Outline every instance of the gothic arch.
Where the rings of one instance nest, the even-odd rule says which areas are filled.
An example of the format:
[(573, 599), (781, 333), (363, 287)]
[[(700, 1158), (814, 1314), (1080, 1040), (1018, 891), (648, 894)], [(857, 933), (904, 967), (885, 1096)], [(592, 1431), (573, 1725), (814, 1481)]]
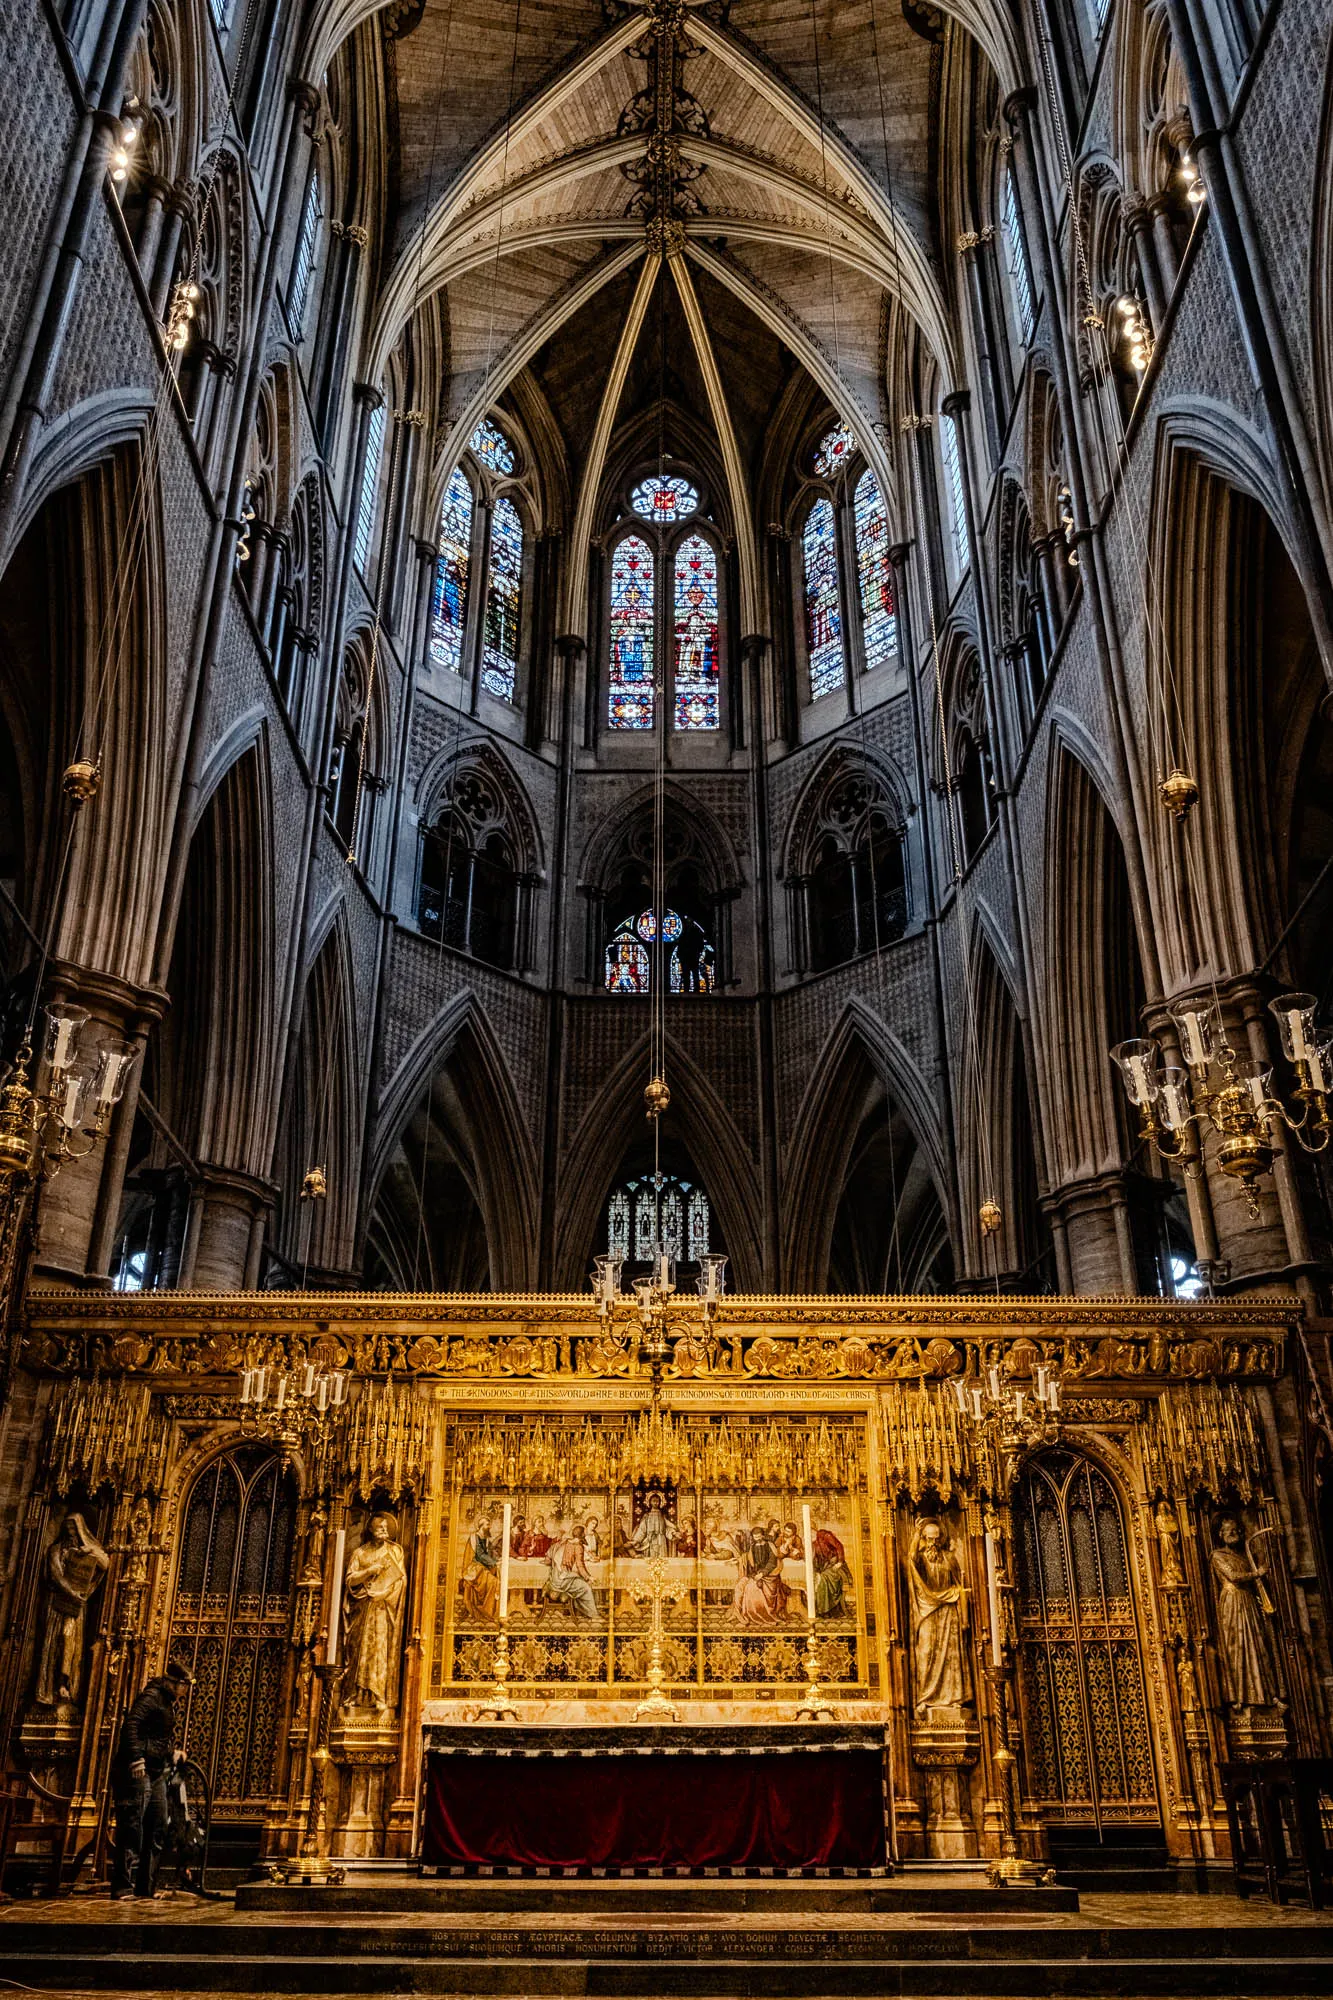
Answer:
[[(292, 1271), (310, 1269), (341, 1278), (354, 1268), (363, 1132), (363, 1093), (358, 1056), (360, 1042), (353, 949), (345, 905), (341, 898), (316, 949), (301, 1006), (292, 1074), (289, 1079), (275, 1170), (281, 1191), (277, 1235), (280, 1251)], [(326, 1199), (302, 1202), (299, 1197), (304, 1174), (313, 1166), (324, 1169), (328, 1188)]]
[(948, 1144), (934, 1091), (904, 1044), (860, 998), (849, 1001), (814, 1062), (785, 1152), (782, 1179), (786, 1190), (800, 1190), (799, 1197), (785, 1201), (787, 1233), (782, 1250), (783, 1289), (818, 1292), (826, 1286), (835, 1223), (869, 1086), (878, 1086), (902, 1113), (935, 1190), (949, 1237), (954, 1236)]
[(1146, 986), (1122, 843), (1103, 796), (1085, 764), (1057, 736), (1053, 739), (1047, 783), (1045, 910), (1045, 1048), (1048, 1073), (1045, 1093), (1045, 1138), (1052, 1179), (1062, 1183), (1085, 1182), (1118, 1172), (1125, 1156), (1126, 1133), (1109, 1055), (1110, 1046), (1137, 1033)]
[(276, 1063), (277, 978), (273, 903), (273, 828), (266, 740), (259, 734), (221, 771), (213, 764), (213, 788), (200, 806), (190, 844), (167, 978), (172, 1007), (158, 1032), (158, 1084), (164, 1116), (201, 1162), (258, 1176), (266, 1172), (270, 1140), (269, 1091), (259, 1086), (264, 1064)]
[(372, 1233), (392, 1160), (423, 1103), (428, 1103), (427, 1119), (447, 1128), (448, 1143), (458, 1154), (481, 1220), (492, 1289), (525, 1290), (535, 1284), (537, 1151), (500, 1045), (478, 996), (469, 989), (456, 994), (418, 1038), (381, 1094), (367, 1156), (368, 1212)]
[[(762, 1204), (754, 1165), (730, 1115), (704, 1073), (668, 1031), (666, 1068), (672, 1094), (667, 1129), (687, 1149), (713, 1206), (731, 1260), (729, 1283), (733, 1290), (758, 1291), (762, 1269)], [(557, 1259), (553, 1282), (556, 1289), (581, 1290), (586, 1280), (586, 1249), (593, 1241), (597, 1217), (606, 1200), (630, 1142), (643, 1125), (642, 1082), (647, 1073), (648, 1040), (646, 1029), (621, 1058), (584, 1114), (563, 1156), (556, 1231)]]

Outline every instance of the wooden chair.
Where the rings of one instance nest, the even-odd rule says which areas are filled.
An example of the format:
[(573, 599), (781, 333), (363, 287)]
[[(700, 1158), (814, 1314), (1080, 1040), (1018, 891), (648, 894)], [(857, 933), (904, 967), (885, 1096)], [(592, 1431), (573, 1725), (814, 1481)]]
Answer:
[(0, 1895), (4, 1894), (4, 1880), (11, 1863), (46, 1852), (46, 1894), (55, 1896), (61, 1893), (66, 1836), (72, 1801), (50, 1790), (28, 1773), (0, 1794)]

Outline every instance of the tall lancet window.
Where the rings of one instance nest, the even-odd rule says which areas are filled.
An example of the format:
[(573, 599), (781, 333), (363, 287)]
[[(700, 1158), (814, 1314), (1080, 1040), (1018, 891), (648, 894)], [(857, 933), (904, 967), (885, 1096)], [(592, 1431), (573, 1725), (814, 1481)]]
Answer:
[(816, 699), (844, 684), (844, 663), (841, 608), (833, 506), (823, 496), (815, 501), (807, 516), (803, 534), (804, 586), (807, 643), (812, 699)]
[(654, 556), (644, 539), (632, 534), (615, 546), (612, 568), (610, 615), (610, 648), (607, 725), (614, 729), (651, 729), (654, 724)]
[(461, 467), (455, 470), (447, 487), (441, 515), (428, 650), (433, 666), (457, 673), (461, 668), (464, 620), (466, 612), (473, 510), (472, 488)]
[(866, 668), (868, 672), (884, 665), (898, 653), (898, 643), (893, 574), (888, 549), (888, 517), (881, 490), (873, 472), (866, 470), (857, 484), (854, 497), (855, 542)]
[(715, 550), (700, 534), (688, 537), (676, 552), (674, 564), (674, 667), (675, 727), (679, 730), (716, 730), (719, 725), (718, 679), (718, 570)]
[(505, 700), (513, 700), (517, 671), (522, 584), (523, 528), (518, 511), (506, 496), (496, 502), (492, 520), (481, 673), (482, 685), (491, 694)]

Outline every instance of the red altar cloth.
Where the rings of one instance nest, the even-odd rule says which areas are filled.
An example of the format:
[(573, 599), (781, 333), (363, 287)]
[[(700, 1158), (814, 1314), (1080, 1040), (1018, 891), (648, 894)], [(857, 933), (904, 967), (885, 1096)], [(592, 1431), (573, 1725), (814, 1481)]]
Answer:
[(886, 1857), (881, 1755), (860, 1749), (744, 1754), (489, 1756), (432, 1752), (426, 1761), (423, 1861), (429, 1865), (501, 1865), (550, 1868), (883, 1867)]

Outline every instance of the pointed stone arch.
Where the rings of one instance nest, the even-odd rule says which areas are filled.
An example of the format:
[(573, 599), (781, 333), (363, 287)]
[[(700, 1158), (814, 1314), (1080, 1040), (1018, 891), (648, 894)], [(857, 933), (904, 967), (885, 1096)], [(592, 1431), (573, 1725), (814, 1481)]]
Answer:
[(837, 1215), (871, 1086), (883, 1092), (890, 1107), (898, 1107), (916, 1145), (939, 1202), (948, 1236), (956, 1241), (948, 1142), (935, 1090), (899, 1037), (858, 997), (847, 1004), (815, 1061), (796, 1118), (783, 1167), (785, 1234), (782, 1250), (783, 1288), (796, 1292), (825, 1290)]
[(443, 1133), (480, 1215), (491, 1290), (524, 1290), (536, 1283), (538, 1154), (504, 1055), (478, 994), (466, 988), (454, 996), (418, 1038), (381, 1095), (367, 1152), (367, 1225), (373, 1237), (378, 1226), (386, 1256), (396, 1232), (389, 1217), (377, 1217), (395, 1153), (402, 1153), (409, 1126), (423, 1118), (418, 1156), (410, 1165), (421, 1173), (417, 1184), (429, 1194), (430, 1153), (425, 1150), (433, 1120)]
[[(729, 1279), (732, 1290), (759, 1290), (762, 1270), (762, 1202), (757, 1171), (731, 1116), (699, 1065), (668, 1031), (667, 1070), (672, 1095), (666, 1126), (689, 1152), (716, 1215), (731, 1259)], [(555, 1287), (582, 1290), (597, 1220), (632, 1137), (644, 1121), (642, 1086), (648, 1071), (648, 1038), (646, 1030), (623, 1055), (585, 1112), (564, 1156), (557, 1202)]]

